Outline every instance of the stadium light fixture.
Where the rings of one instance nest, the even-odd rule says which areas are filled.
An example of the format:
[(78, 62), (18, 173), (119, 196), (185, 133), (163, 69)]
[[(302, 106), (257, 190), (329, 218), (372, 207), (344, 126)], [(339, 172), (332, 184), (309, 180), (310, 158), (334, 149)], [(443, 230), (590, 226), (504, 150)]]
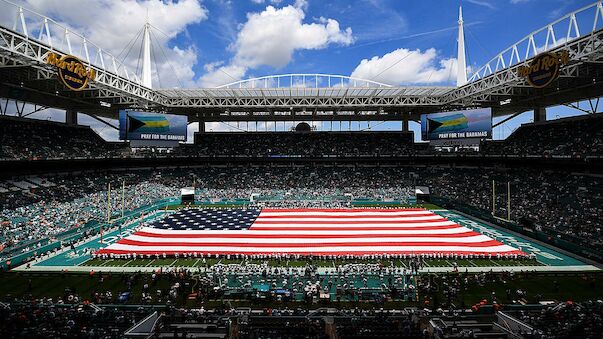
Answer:
[(511, 103), (512, 99), (511, 98), (504, 100), (500, 101), (500, 103), (499, 103), (501, 106), (506, 105)]
[(111, 103), (103, 101), (101, 101), (99, 102), (102, 107), (110, 107), (112, 106)]

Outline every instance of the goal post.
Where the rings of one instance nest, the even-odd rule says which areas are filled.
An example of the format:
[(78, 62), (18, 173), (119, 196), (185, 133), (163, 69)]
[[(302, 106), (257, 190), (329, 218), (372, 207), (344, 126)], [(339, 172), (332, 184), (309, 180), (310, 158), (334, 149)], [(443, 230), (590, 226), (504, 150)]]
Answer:
[[(509, 181), (506, 182), (506, 187), (501, 190), (497, 190), (497, 184), (496, 180), (492, 180), (492, 214), (495, 218), (500, 219), (506, 221), (511, 221), (511, 182)], [(505, 216), (497, 216), (497, 194), (506, 194), (506, 204), (503, 203), (503, 207), (506, 211)], [(504, 182), (500, 182), (500, 184), (504, 184)]]

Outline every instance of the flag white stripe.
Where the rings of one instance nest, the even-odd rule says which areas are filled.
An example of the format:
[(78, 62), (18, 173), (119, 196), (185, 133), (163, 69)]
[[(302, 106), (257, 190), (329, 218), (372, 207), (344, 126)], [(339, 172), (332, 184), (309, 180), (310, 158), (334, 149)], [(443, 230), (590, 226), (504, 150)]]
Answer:
[(178, 230), (178, 231), (145, 227), (140, 231), (149, 233), (166, 235), (175, 234), (204, 235), (247, 235), (251, 234), (260, 236), (265, 235), (343, 235), (361, 235), (365, 234), (368, 236), (382, 234), (394, 235), (411, 234), (453, 234), (469, 232), (472, 231), (465, 227), (449, 228), (445, 229), (423, 230), (363, 230), (355, 231), (351, 230), (333, 231), (322, 231), (318, 230), (306, 231), (301, 230), (293, 231), (281, 231), (255, 230), (251, 232), (246, 230), (240, 231), (222, 231), (210, 230), (206, 231), (192, 230)]
[(437, 226), (452, 226), (457, 224), (450, 221), (440, 221), (442, 222), (420, 223), (387, 223), (343, 224), (334, 224), (330, 223), (316, 224), (308, 224), (292, 222), (284, 223), (270, 223), (272, 224), (255, 223), (251, 226), (251, 230), (256, 227), (269, 228), (297, 227), (312, 228), (327, 228), (340, 227), (344, 229), (380, 227), (397, 227), (402, 228), (419, 227), (423, 227), (427, 228)]
[(402, 221), (406, 222), (413, 221), (419, 222), (420, 221), (435, 221), (433, 220), (441, 221), (443, 218), (439, 216), (405, 217), (401, 217), (395, 216), (378, 218), (360, 217), (349, 217), (327, 218), (309, 218), (281, 217), (278, 218), (274, 217), (263, 217), (261, 214), (255, 221), (280, 221), (284, 222), (287, 221), (303, 223), (306, 222), (313, 222), (317, 221), (328, 222), (350, 222), (348, 221), (357, 222), (387, 222)]

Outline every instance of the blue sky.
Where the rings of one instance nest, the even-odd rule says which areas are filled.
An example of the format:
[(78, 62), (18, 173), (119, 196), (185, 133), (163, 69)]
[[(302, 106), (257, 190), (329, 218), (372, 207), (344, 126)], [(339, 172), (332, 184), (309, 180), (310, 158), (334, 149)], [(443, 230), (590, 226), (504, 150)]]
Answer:
[[(242, 79), (265, 75), (291, 73), (319, 73), (351, 75), (396, 85), (454, 85), (456, 72), (458, 0), (333, 0), (329, 1), (309, 0), (202, 0), (159, 1), (63, 0), (22, 0), (23, 5), (49, 16), (86, 35), (92, 41), (117, 55), (134, 37), (147, 17), (158, 30), (154, 35), (157, 70), (154, 79), (154, 87), (195, 87), (214, 86)], [(531, 32), (572, 11), (589, 4), (594, 0), (463, 0), (463, 6), (468, 67), (475, 70), (498, 53)], [(494, 139), (504, 138), (520, 124), (531, 121), (531, 114), (527, 113), (494, 130)], [(549, 119), (583, 113), (566, 107), (555, 107), (548, 110)], [(92, 126), (108, 139), (114, 139), (117, 133), (82, 116), (81, 121)], [(399, 129), (399, 124), (388, 123), (379, 125), (380, 129)], [(136, 65), (136, 48), (124, 62)], [(40, 118), (54, 117), (57, 113), (44, 112), (35, 115)], [(223, 129), (225, 125), (211, 124), (208, 129)], [(401, 58), (405, 58), (390, 69), (384, 70)], [(410, 124), (413, 130), (418, 131), (418, 125)]]

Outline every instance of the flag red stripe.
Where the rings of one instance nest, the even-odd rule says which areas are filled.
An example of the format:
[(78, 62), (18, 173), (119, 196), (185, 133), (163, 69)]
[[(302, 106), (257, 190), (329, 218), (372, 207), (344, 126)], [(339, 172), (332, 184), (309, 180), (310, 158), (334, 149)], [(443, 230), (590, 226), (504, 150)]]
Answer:
[[(324, 252), (295, 252), (295, 254), (306, 255), (328, 255), (341, 256), (352, 255), (356, 256), (371, 255), (396, 254), (468, 254), (478, 255), (482, 254), (486, 255), (490, 254), (496, 256), (497, 253), (473, 251), (464, 251), (459, 250), (455, 251), (388, 251), (384, 252), (374, 251), (364, 251)], [(135, 251), (123, 250), (101, 249), (96, 253), (103, 254), (130, 254), (135, 253), (138, 255), (160, 255), (164, 254), (169, 255), (182, 255), (185, 253), (197, 253), (207, 255), (234, 255), (241, 254), (241, 252), (235, 251), (220, 251), (216, 252), (208, 251), (195, 251), (187, 252), (166, 250), (161, 252), (157, 251), (149, 251), (139, 250)], [(261, 251), (255, 252), (245, 252), (246, 255), (257, 254), (284, 254), (279, 252)], [(505, 252), (499, 254), (507, 254), (511, 255), (515, 254), (520, 255), (525, 254), (518, 250)]]
[(302, 230), (313, 231), (339, 231), (343, 230), (350, 231), (363, 231), (386, 230), (425, 230), (423, 231), (431, 230), (448, 229), (459, 228), (459, 225), (446, 225), (442, 226), (437, 226), (415, 227), (377, 227), (379, 226), (371, 227), (356, 227), (352, 228), (342, 229), (342, 227), (305, 227), (301, 226), (279, 227), (273, 227), (253, 226), (249, 229), (257, 231), (259, 230), (270, 231), (278, 231), (276, 230), (285, 231), (298, 231)]
[(376, 212), (401, 213), (409, 211), (414, 212), (421, 211), (419, 212), (433, 213), (429, 211), (421, 208), (408, 208), (386, 209), (380, 209), (360, 208), (346, 209), (342, 208), (338, 209), (329, 209), (313, 208), (309, 209), (289, 208), (265, 208), (260, 211), (262, 212), (277, 213), (298, 212), (325, 212), (346, 213), (369, 212)]
[(416, 217), (434, 217), (433, 219), (429, 219), (429, 221), (434, 220), (440, 219), (444, 219), (443, 217), (435, 218), (435, 217), (439, 217), (431, 213), (427, 213), (423, 214), (411, 214), (413, 215), (405, 214), (373, 215), (362, 215), (358, 216), (350, 215), (298, 215), (292, 214), (270, 215), (262, 215), (258, 216), (258, 219), (272, 219), (295, 218), (301, 219), (314, 218), (318, 218), (339, 219), (346, 218), (344, 219), (359, 218), (375, 218), (384, 219), (399, 218), (412, 219)]
[(289, 220), (285, 221), (275, 220), (263, 220), (263, 217), (259, 217), (254, 223), (253, 225), (272, 224), (281, 224), (285, 223), (290, 224), (328, 224), (339, 225), (362, 224), (370, 225), (375, 224), (375, 225), (384, 224), (406, 224), (410, 223), (415, 224), (426, 224), (438, 222), (445, 222), (449, 221), (443, 218), (431, 220), (399, 220), (367, 221), (302, 221), (304, 220), (297, 221), (293, 221)]
[(118, 241), (119, 244), (138, 246), (163, 246), (167, 247), (174, 246), (203, 247), (222, 247), (226, 246), (246, 248), (268, 248), (275, 247), (279, 248), (286, 247), (294, 248), (313, 247), (333, 247), (337, 246), (341, 247), (348, 246), (398, 246), (402, 247), (415, 246), (461, 246), (484, 247), (497, 246), (502, 244), (495, 240), (480, 242), (381, 242), (377, 243), (373, 242), (333, 243), (326, 242), (318, 243), (288, 243), (284, 241), (281, 243), (256, 243), (234, 242), (231, 241), (219, 243), (197, 242), (151, 242), (132, 240), (125, 238)]

